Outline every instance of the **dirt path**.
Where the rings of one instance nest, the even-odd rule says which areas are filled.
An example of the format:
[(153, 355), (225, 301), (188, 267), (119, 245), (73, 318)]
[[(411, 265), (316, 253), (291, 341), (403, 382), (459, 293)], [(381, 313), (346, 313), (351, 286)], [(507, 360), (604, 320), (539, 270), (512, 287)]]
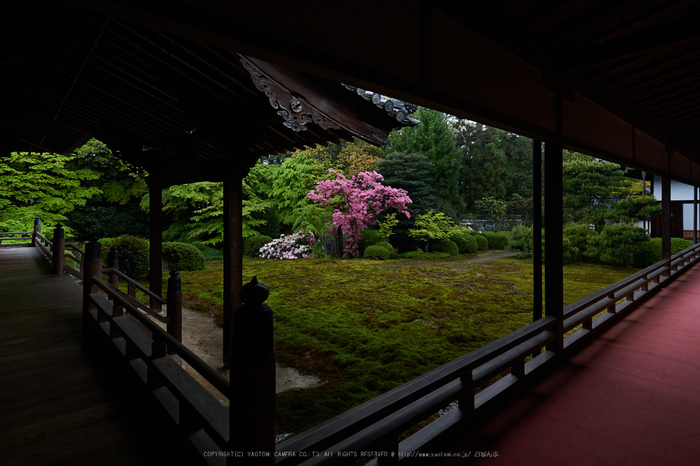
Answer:
[[(225, 377), (229, 379), (229, 371), (221, 369), (223, 349), (223, 329), (216, 325), (212, 317), (204, 314), (187, 309), (183, 309), (182, 318), (182, 343), (195, 354)], [(283, 367), (278, 364), (276, 370), (277, 386), (275, 392), (279, 393), (288, 390), (318, 386), (322, 384), (321, 380), (315, 377), (302, 375), (296, 369)], [(225, 405), (228, 405), (228, 399), (224, 396), (186, 363), (184, 369)], [(158, 324), (164, 328), (166, 324)]]

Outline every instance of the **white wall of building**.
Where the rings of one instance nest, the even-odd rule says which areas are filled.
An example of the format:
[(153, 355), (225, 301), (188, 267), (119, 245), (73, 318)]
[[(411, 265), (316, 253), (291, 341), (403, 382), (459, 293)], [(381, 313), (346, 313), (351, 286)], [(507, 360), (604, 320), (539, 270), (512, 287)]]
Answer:
[[(683, 230), (693, 230), (693, 203), (694, 199), (693, 186), (671, 180), (671, 201), (683, 201), (687, 202), (683, 207)], [(654, 175), (653, 184), (653, 193), (656, 199), (660, 201), (662, 200), (662, 177)], [(698, 229), (700, 229), (700, 206), (698, 207), (699, 213)]]

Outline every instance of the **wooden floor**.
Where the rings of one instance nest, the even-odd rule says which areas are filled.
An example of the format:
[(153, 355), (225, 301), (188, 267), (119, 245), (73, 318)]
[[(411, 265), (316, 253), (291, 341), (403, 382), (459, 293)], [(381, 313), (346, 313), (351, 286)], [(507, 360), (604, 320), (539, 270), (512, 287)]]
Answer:
[(81, 287), (68, 275), (59, 276), (48, 274), (48, 266), (33, 247), (19, 248), (0, 248), (0, 466), (20, 464), (27, 465), (60, 464), (80, 465), (113, 464), (127, 465), (136, 464), (199, 464), (202, 460), (176, 432), (142, 386), (133, 383), (132, 374), (121, 369), (119, 365), (106, 363), (99, 350), (84, 340), (81, 330)]

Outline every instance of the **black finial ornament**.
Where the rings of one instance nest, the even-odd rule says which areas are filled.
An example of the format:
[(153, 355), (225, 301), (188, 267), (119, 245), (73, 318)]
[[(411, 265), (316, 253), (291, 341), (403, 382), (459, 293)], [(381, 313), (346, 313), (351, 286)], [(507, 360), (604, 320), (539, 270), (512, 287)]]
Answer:
[(258, 307), (269, 297), (269, 291), (268, 287), (258, 281), (255, 275), (250, 282), (239, 289), (239, 297), (242, 303), (246, 304), (246, 305)]

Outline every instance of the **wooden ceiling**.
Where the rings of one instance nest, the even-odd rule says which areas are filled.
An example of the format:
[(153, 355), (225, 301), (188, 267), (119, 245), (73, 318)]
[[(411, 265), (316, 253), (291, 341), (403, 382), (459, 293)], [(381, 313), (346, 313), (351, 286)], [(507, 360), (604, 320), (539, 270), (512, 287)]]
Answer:
[(390, 109), (385, 97), (358, 90), (238, 54), (235, 50), (223, 49), (59, 2), (22, 1), (3, 3), (3, 39), (0, 58), (0, 86), (3, 105), (0, 115), (0, 144), (4, 151), (69, 152), (92, 136), (98, 138), (129, 161), (163, 177), (166, 184), (204, 179), (219, 180), (235, 168), (244, 171), (261, 156), (358, 137), (375, 144), (385, 143), (390, 129), (418, 123), (406, 115), (417, 108), (392, 99)]
[(152, 0), (64, 0), (60, 2), (4, 2), (2, 8), (20, 12), (5, 16), (11, 34), (2, 47), (2, 96), (6, 102), (0, 115), (0, 130), (6, 150), (13, 138), (37, 148), (71, 147), (90, 134), (122, 146), (124, 155), (147, 146), (189, 161), (191, 152), (204, 161), (235, 159), (305, 143), (342, 138), (338, 131), (311, 125), (306, 132), (285, 131), (280, 118), (241, 67), (239, 53), (334, 83), (342, 82), (545, 140), (561, 138), (565, 146), (700, 186), (700, 27), (700, 0), (496, 0), (485, 2), (458, 2), (445, 0), (327, 1), (288, 2), (265, 0), (251, 2), (212, 0), (174, 0), (166, 8)]

